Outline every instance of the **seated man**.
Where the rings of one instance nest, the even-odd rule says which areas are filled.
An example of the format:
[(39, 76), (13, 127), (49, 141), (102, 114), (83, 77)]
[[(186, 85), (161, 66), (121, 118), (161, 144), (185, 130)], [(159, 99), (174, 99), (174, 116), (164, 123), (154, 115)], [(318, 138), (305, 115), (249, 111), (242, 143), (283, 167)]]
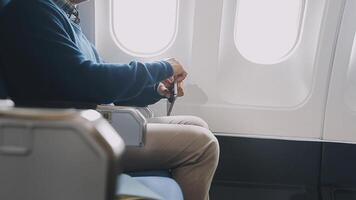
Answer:
[[(155, 103), (168, 94), (167, 89), (172, 83), (168, 78), (173, 77), (180, 85), (187, 75), (181, 64), (174, 59), (149, 63), (132, 62), (128, 64), (116, 64), (104, 63), (93, 46), (89, 42), (83, 34), (78, 24), (80, 19), (74, 5), (85, 0), (13, 0), (3, 11), (0, 17), (0, 52), (3, 69), (1, 69), (6, 87), (10, 96), (17, 106), (43, 106), (47, 102), (64, 102), (102, 104), (114, 103), (120, 105), (144, 106)], [(148, 125), (146, 144), (144, 148), (129, 148), (125, 160), (125, 170), (130, 171), (140, 170), (171, 169), (173, 177), (180, 185), (187, 200), (199, 200), (208, 199), (208, 194), (211, 182), (218, 163), (219, 147), (217, 140), (209, 130), (207, 124), (199, 118), (186, 116), (154, 118)], [(180, 96), (184, 92), (180, 86)]]

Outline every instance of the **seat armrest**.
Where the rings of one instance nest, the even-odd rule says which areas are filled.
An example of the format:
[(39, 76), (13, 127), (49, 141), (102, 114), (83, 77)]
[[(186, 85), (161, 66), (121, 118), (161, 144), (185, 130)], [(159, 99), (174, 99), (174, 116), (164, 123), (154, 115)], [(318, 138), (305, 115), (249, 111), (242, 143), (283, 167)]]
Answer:
[(0, 109), (4, 109), (12, 107), (14, 107), (14, 105), (13, 101), (9, 100), (2, 99), (1, 101), (0, 99)]
[(152, 110), (148, 107), (135, 107), (140, 113), (141, 111), (141, 113), (146, 119), (153, 118), (154, 116), (154, 114)]
[(123, 139), (127, 147), (128, 146), (133, 146), (140, 147), (144, 146), (145, 142), (147, 125), (147, 120), (139, 110), (135, 108), (131, 107), (124, 107), (116, 106), (107, 105), (103, 106), (98, 106), (97, 111), (101, 113), (109, 122), (120, 135)]

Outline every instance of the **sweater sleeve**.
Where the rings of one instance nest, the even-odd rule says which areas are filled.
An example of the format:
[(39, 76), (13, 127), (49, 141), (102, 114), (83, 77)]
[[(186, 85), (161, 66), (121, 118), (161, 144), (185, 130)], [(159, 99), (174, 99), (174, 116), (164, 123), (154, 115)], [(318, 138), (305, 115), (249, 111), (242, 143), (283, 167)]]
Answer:
[[(27, 62), (20, 62), (17, 64), (26, 63), (32, 70), (25, 70), (34, 82), (36, 86), (42, 85), (41, 93), (36, 94), (47, 100), (66, 101), (79, 101), (97, 103), (111, 103), (117, 101), (131, 99), (137, 97), (148, 88), (152, 88), (157, 83), (173, 75), (173, 70), (171, 66), (163, 61), (148, 63), (143, 63), (134, 61), (128, 64), (101, 63), (97, 63), (91, 60), (87, 60), (85, 55), (80, 51), (76, 43), (70, 23), (59, 10), (49, 4), (41, 3), (33, 3), (31, 0), (30, 3), (24, 3), (21, 15), (16, 16), (23, 34), (21, 38), (17, 38), (13, 48), (20, 57)], [(27, 84), (32, 85), (31, 80)]]
[(142, 93), (141, 93), (137, 96), (131, 99), (117, 101), (113, 104), (120, 106), (126, 106), (145, 107), (156, 103), (159, 101), (163, 98), (166, 98), (162, 96), (157, 92), (158, 83), (156, 85), (148, 87), (145, 88)]

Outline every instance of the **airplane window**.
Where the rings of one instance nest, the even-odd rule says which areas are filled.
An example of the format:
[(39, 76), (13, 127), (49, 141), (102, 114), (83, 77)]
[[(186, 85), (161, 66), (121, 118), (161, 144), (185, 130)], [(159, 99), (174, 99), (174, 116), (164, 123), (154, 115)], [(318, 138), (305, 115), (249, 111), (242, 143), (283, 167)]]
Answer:
[(112, 0), (113, 16), (113, 23), (114, 35), (121, 49), (131, 55), (142, 57), (148, 57), (158, 55), (167, 50), (174, 41), (177, 30), (178, 12), (178, 0)]
[(262, 64), (273, 64), (277, 63), (290, 54), (295, 47), (298, 41), (303, 19), (303, 14), (305, 2), (304, 0), (252, 0), (239, 0), (237, 7), (237, 11), (235, 19), (235, 43), (238, 50), (242, 56), (252, 62)]

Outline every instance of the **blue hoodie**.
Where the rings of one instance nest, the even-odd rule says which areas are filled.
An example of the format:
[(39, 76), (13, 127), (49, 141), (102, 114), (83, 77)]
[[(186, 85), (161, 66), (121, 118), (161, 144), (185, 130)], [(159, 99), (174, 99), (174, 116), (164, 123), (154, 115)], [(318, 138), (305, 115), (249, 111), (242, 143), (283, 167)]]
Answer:
[(144, 106), (155, 103), (162, 98), (156, 91), (157, 84), (173, 75), (172, 65), (164, 61), (149, 63), (142, 63), (134, 61), (129, 64), (116, 64), (104, 63), (95, 49), (82, 32), (79, 26), (74, 23), (67, 17), (66, 13), (50, 0), (13, 0), (0, 15), (0, 53), (2, 65), (1, 71), (7, 91), (15, 103), (24, 105), (33, 103), (38, 104), (42, 102), (63, 102), (103, 104), (113, 103), (121, 105)]

